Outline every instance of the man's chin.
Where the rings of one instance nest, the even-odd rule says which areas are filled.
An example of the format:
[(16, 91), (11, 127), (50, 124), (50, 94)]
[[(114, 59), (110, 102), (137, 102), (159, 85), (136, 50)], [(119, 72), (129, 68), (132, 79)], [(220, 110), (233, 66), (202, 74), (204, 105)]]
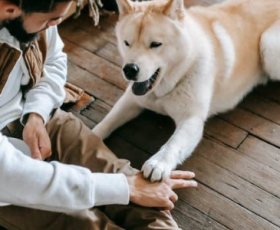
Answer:
[(13, 36), (20, 42), (23, 43), (29, 43), (35, 40), (36, 38), (37, 40), (38, 34), (39, 33), (36, 33), (32, 34), (27, 34), (24, 36), (18, 36), (15, 34), (16, 35), (10, 34)]
[(6, 27), (11, 35), (17, 39), (20, 43), (27, 43), (31, 42), (37, 38), (38, 34), (39, 33), (19, 33), (13, 29), (8, 28)]
[(15, 37), (19, 42), (24, 43), (28, 43), (36, 39), (38, 35), (38, 33), (27, 33), (27, 32), (24, 27), (23, 24), (22, 18), (19, 17), (12, 20), (8, 20), (3, 22), (1, 27), (5, 27), (13, 37)]

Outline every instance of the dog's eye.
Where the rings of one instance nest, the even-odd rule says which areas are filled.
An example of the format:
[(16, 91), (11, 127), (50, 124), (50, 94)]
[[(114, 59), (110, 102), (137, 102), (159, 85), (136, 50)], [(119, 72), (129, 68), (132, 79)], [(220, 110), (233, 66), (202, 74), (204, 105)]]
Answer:
[(151, 48), (156, 48), (162, 45), (162, 43), (158, 42), (151, 42), (150, 47)]
[(130, 45), (125, 39), (124, 44), (129, 47)]

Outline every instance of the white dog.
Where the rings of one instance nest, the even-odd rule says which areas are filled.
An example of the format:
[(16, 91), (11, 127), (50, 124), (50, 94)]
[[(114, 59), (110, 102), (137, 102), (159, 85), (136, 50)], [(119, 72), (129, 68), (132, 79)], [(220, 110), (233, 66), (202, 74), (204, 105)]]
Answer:
[(123, 72), (125, 78), (131, 82), (124, 94), (101, 123), (94, 128), (93, 132), (103, 138), (109, 135), (117, 128), (140, 114), (143, 109), (148, 109), (158, 113), (168, 115), (174, 119), (177, 127), (174, 133), (155, 155), (145, 162), (142, 168), (145, 177), (154, 181), (166, 178), (175, 167), (189, 157), (202, 138), (204, 123), (209, 116), (232, 109), (257, 84), (266, 82), (268, 78), (280, 80), (280, 0), (230, 0), (223, 3), (208, 7), (193, 7), (185, 10), (183, 0), (174, 0), (132, 3), (128, 0), (118, 0), (120, 19), (116, 28), (119, 50), (124, 62)]

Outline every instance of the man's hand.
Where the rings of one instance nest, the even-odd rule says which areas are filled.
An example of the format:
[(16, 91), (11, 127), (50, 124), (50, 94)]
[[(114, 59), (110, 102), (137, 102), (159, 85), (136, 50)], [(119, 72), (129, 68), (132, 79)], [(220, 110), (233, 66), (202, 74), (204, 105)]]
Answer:
[(24, 128), (23, 133), (23, 139), (29, 147), (31, 152), (31, 156), (36, 159), (43, 160), (45, 160), (47, 157), (51, 156), (51, 144), (50, 139), (46, 130), (42, 117), (38, 114), (32, 113), (33, 114), (29, 114), (28, 120)]
[(136, 204), (147, 207), (153, 207), (162, 208), (166, 210), (170, 210), (174, 208), (174, 204), (178, 199), (178, 195), (172, 190), (178, 188), (193, 187), (197, 187), (197, 182), (191, 179), (195, 177), (195, 174), (191, 172), (181, 171), (173, 171), (168, 179), (158, 182), (151, 182), (148, 180), (144, 179), (142, 174), (138, 173), (135, 175), (127, 178), (130, 190), (130, 201)]

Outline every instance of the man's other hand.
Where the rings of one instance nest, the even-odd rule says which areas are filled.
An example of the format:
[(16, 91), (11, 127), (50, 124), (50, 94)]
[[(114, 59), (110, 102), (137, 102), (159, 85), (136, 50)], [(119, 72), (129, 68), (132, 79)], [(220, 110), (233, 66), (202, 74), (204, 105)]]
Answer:
[(29, 147), (31, 152), (31, 156), (35, 159), (44, 160), (48, 157), (51, 156), (51, 144), (49, 136), (44, 125), (44, 122), (41, 116), (37, 114), (33, 113), (30, 113), (28, 119), (23, 131), (23, 139)]
[(139, 205), (147, 207), (154, 207), (161, 208), (166, 210), (170, 210), (174, 208), (174, 202), (178, 201), (178, 196), (172, 189), (191, 187), (197, 187), (197, 181), (192, 180), (195, 176), (194, 172), (180, 171), (173, 171), (170, 176), (170, 177), (165, 180), (158, 182), (152, 182), (146, 179), (144, 179), (142, 174), (138, 173), (135, 175), (127, 178), (130, 190), (130, 201)]

